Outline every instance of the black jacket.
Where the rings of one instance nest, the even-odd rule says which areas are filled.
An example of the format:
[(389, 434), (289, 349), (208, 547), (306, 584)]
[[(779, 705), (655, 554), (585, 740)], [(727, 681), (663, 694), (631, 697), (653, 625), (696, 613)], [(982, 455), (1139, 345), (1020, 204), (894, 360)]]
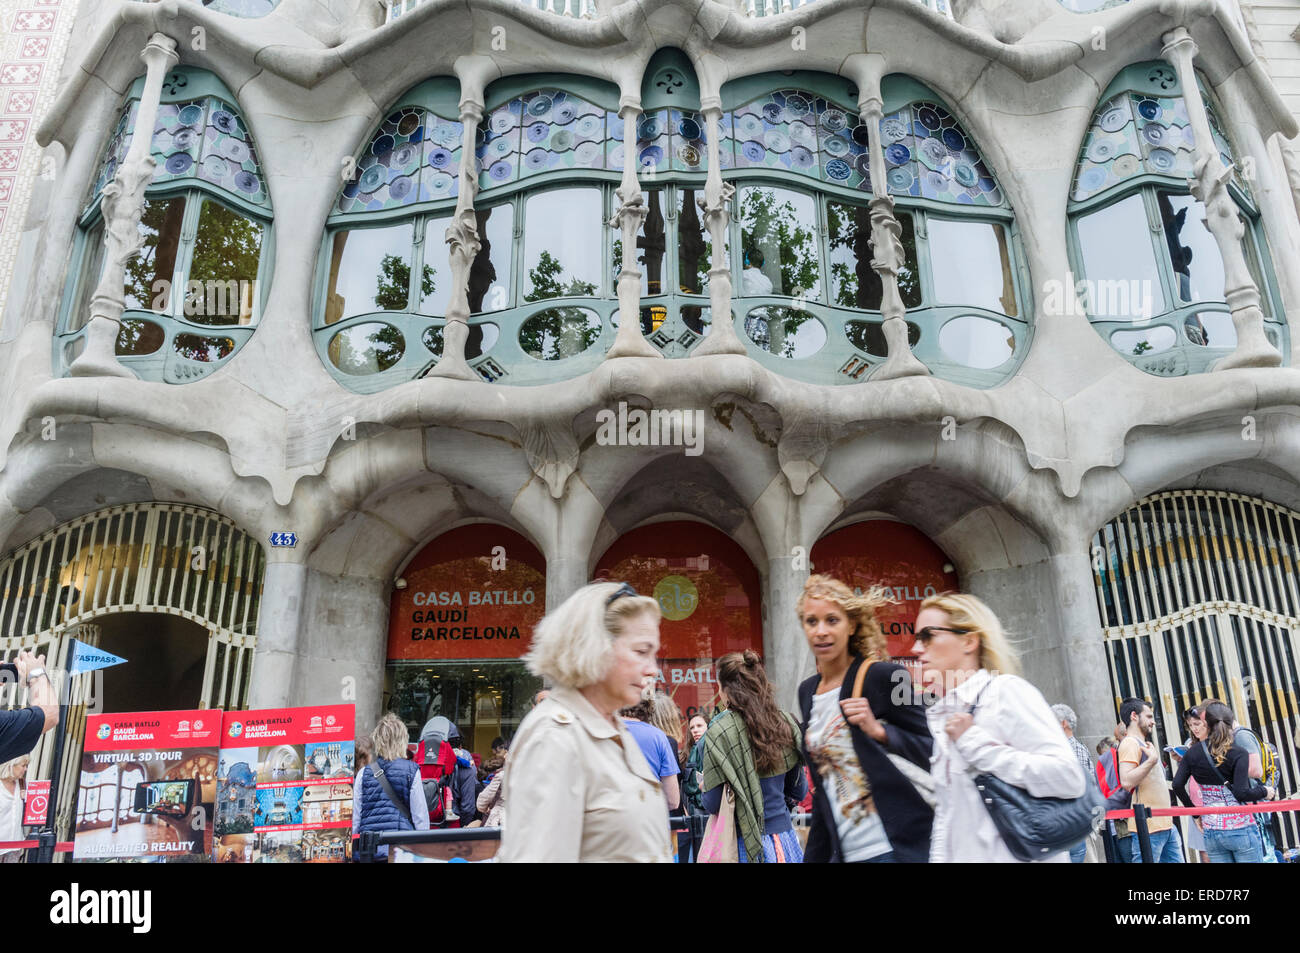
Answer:
[[(857, 727), (850, 725), (854, 749), (871, 786), (874, 801), (897, 862), (928, 862), (933, 812), (905, 775), (890, 761), (887, 752), (896, 754), (929, 771), (933, 742), (921, 702), (916, 698), (907, 669), (896, 663), (882, 661), (870, 666), (862, 690), (876, 718), (885, 724), (887, 746), (877, 743)], [(840, 862), (839, 840), (822, 778), (814, 771), (815, 788), (811, 827), (804, 858), (805, 863)], [(815, 692), (821, 676), (815, 675), (801, 683), (798, 694), (805, 761), (812, 766), (806, 739)], [(851, 697), (857, 672), (864, 659), (852, 660), (840, 691), (840, 700)]]

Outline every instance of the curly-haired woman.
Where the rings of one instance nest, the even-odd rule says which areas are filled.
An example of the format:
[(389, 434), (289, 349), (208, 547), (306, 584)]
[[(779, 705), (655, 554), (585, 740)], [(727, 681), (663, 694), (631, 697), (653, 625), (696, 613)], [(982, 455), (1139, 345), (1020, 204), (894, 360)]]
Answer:
[(889, 602), (877, 591), (857, 595), (843, 581), (818, 574), (809, 578), (795, 607), (819, 672), (801, 684), (798, 692), (806, 757), (816, 776), (811, 825), (804, 862), (926, 862), (929, 854), (933, 811), (929, 800), (932, 741), (922, 706), (905, 667), (887, 660), (885, 640), (875, 613)]

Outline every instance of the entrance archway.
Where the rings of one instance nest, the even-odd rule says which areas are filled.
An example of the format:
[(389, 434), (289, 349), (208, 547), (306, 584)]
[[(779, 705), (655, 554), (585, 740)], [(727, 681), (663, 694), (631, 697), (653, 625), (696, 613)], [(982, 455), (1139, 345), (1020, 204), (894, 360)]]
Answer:
[(545, 612), (546, 583), (545, 560), (535, 546), (517, 531), (493, 523), (475, 523), (452, 529), (426, 544), (402, 571), (400, 586), (393, 593), (390, 612), (384, 708), (400, 715), (414, 740), (427, 720), (441, 714), (457, 726), (468, 749), (486, 759), (496, 738), (511, 739), (541, 683), (519, 660), (531, 642), (533, 628)]
[(167, 711), (201, 707), (209, 633), (202, 625), (178, 616), (146, 613), (120, 613), (101, 617), (97, 623), (100, 630), (99, 648), (128, 660), (127, 664), (105, 669), (102, 676), (100, 707), (103, 713), (139, 711)]
[[(75, 792), (87, 704), (111, 701), (118, 711), (202, 708), (241, 708), (246, 704), (266, 559), (261, 545), (228, 518), (210, 510), (177, 504), (144, 503), (118, 506), (86, 514), (34, 538), (0, 560), (0, 657), (10, 658), (23, 648), (44, 655), (54, 672), (66, 669), (71, 640), (77, 638), (129, 659), (128, 666), (77, 677), (80, 703), (69, 705), (60, 789)], [(56, 738), (53, 731), (44, 735), (32, 753), (32, 778), (50, 778)], [(69, 824), (72, 798), (61, 796), (60, 826)], [(12, 691), (0, 703), (12, 708), (22, 696)], [(112, 694), (96, 700), (96, 684)]]
[(629, 531), (612, 544), (596, 565), (594, 579), (625, 581), (659, 602), (663, 615), (660, 625), (660, 688), (676, 701), (685, 722), (699, 710), (711, 711), (717, 706), (716, 660), (727, 653), (752, 649), (762, 653), (761, 586), (758, 572), (742, 548), (724, 533), (699, 522), (674, 521), (651, 524)]

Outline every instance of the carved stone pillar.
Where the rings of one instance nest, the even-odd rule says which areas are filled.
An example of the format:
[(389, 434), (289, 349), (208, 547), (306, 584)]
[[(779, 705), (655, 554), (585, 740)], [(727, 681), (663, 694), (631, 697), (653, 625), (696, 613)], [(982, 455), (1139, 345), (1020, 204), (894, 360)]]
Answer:
[(888, 191), (883, 146), (879, 133), (883, 110), (878, 74), (871, 70), (869, 74), (871, 82), (862, 84), (859, 102), (860, 121), (869, 129), (868, 155), (873, 199), (869, 202), (873, 251), (871, 267), (879, 276), (882, 288), (881, 310), (883, 319), (882, 330), (887, 346), (887, 361), (869, 374), (872, 381), (930, 374), (928, 368), (911, 352), (905, 315), (906, 311), (899, 292), (897, 275), (906, 262), (901, 238), (902, 227), (894, 212), (894, 202)]
[(126, 261), (138, 254), (143, 240), (138, 229), (144, 207), (144, 194), (153, 177), (156, 164), (150, 152), (164, 76), (178, 61), (176, 40), (156, 32), (140, 54), (147, 67), (146, 80), (135, 121), (131, 145), (114, 178), (103, 190), (101, 204), (104, 223), (104, 268), (91, 301), (91, 313), (87, 327), (85, 348), (68, 370), (73, 377), (96, 376), (135, 377), (116, 358), (116, 343), (125, 306), (124, 287)]
[(452, 221), (444, 235), (449, 247), (449, 259), (451, 274), (451, 291), (445, 318), (442, 356), (426, 376), (470, 380), (479, 379), (465, 359), (465, 345), (469, 335), (468, 321), (469, 313), (468, 287), (471, 268), (481, 248), (473, 203), (478, 191), (478, 172), (475, 148), (477, 127), (483, 116), (483, 104), (467, 97), (460, 103), (460, 121), (462, 125), (462, 145), (457, 202)]
[(609, 225), (621, 230), (622, 265), (617, 282), (619, 306), (619, 326), (614, 343), (606, 354), (606, 359), (632, 356), (660, 358), (665, 356), (644, 338), (640, 330), (640, 285), (641, 271), (637, 268), (636, 235), (648, 215), (637, 174), (636, 124), (641, 111), (638, 103), (625, 99), (620, 104), (620, 116), (624, 125), (624, 160), (622, 180), (616, 192), (620, 204)]
[(1259, 290), (1250, 274), (1242, 244), (1245, 230), (1238, 208), (1226, 187), (1233, 170), (1224, 165), (1215, 147), (1206, 110), (1195, 75), (1193, 63), (1197, 48), (1186, 27), (1179, 27), (1163, 35), (1162, 56), (1173, 65), (1177, 72), (1195, 139), (1194, 176), (1189, 182), (1193, 196), (1205, 206), (1205, 225), (1216, 241), (1223, 261), (1225, 276), (1225, 299), (1230, 309), (1237, 336), (1237, 344), (1232, 354), (1214, 364), (1215, 371), (1241, 367), (1272, 367), (1281, 365), (1281, 354), (1269, 343), (1264, 330)]
[(703, 196), (697, 202), (702, 210), (704, 223), (709, 233), (712, 246), (712, 266), (709, 271), (709, 284), (711, 319), (711, 333), (692, 351), (692, 357), (716, 354), (746, 354), (746, 348), (737, 335), (731, 313), (731, 273), (727, 261), (726, 248), (729, 219), (728, 207), (735, 193), (734, 187), (722, 180), (719, 149), (721, 109), (720, 99), (715, 95), (702, 98), (702, 112), (706, 121), (707, 137), (708, 172)]

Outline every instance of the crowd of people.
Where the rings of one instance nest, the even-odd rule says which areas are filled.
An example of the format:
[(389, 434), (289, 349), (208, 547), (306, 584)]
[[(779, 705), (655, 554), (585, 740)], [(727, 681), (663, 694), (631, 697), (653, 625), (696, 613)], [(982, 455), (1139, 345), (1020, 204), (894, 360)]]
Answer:
[[(878, 616), (888, 600), (883, 591), (856, 592), (837, 579), (814, 574), (794, 605), (817, 670), (797, 688), (798, 717), (782, 709), (759, 656), (753, 651), (727, 654), (716, 662), (719, 710), (683, 720), (674, 701), (656, 688), (660, 604), (624, 583), (596, 582), (577, 591), (538, 623), (525, 663), (547, 683), (509, 744), (499, 737), (481, 764), (446, 717), (431, 718), (412, 752), (405, 723), (394, 713), (384, 714), (368, 739), (357, 740), (352, 834), (482, 826), (500, 829), (499, 861), (743, 862), (756, 863), (841, 862), (1183, 862), (1185, 847), (1209, 863), (1274, 863), (1281, 840), (1276, 813), (1229, 809), (1281, 798), (1277, 754), (1215, 697), (1184, 712), (1185, 741), (1157, 750), (1153, 707), (1141, 698), (1124, 699), (1114, 733), (1091, 752), (1075, 737), (1079, 720), (1069, 705), (1052, 705), (1021, 675), (1015, 649), (992, 610), (972, 594), (944, 593), (924, 599), (915, 620), (913, 651), (920, 674), (889, 659)], [(19, 840), (26, 753), (58, 717), (43, 658), (23, 652), (8, 668), (29, 687), (33, 705), (0, 722), (0, 842)], [(1106, 812), (1138, 807), (1169, 809), (1176, 800), (1185, 806), (1220, 809), (1196, 816), (1151, 815), (1144, 844), (1130, 817), (1103, 821)], [(807, 842), (798, 837), (791, 809), (807, 813)], [(708, 817), (702, 837), (690, 817)], [(22, 852), (4, 851), (0, 862), (14, 862)]]
[[(1097, 760), (1075, 736), (1079, 720), (1069, 705), (1052, 705), (1020, 674), (1017, 653), (993, 611), (973, 594), (943, 593), (922, 601), (913, 631), (920, 676), (889, 658), (877, 614), (889, 602), (882, 590), (855, 592), (836, 578), (812, 576), (794, 606), (816, 664), (816, 674), (798, 686), (798, 717), (781, 709), (760, 657), (753, 651), (725, 655), (716, 664), (719, 709), (710, 717), (695, 712), (685, 725), (673, 700), (655, 688), (660, 616), (659, 604), (625, 584), (605, 582), (585, 586), (541, 620), (525, 662), (548, 683), (508, 747), (483, 766), (471, 823), (501, 828), (500, 861), (745, 862), (1142, 862), (1133, 820), (1102, 821), (1105, 811), (1182, 804), (1220, 808), (1279, 797), (1275, 755), (1219, 699), (1208, 699), (1186, 713), (1187, 742), (1166, 748), (1173, 782), (1154, 743), (1155, 715), (1144, 699), (1125, 699), (1114, 735), (1096, 745)], [(1188, 846), (1208, 862), (1260, 862), (1275, 859), (1275, 815), (1243, 812), (1181, 818)], [(999, 804), (1007, 799), (1061, 812), (1057, 842), (1008, 831)], [(1149, 854), (1154, 862), (1182, 862), (1183, 838), (1172, 816), (1149, 817)], [(364, 768), (358, 774), (358, 830), (375, 829), (365, 806), (379, 794)], [(797, 835), (792, 812), (807, 811), (807, 843)], [(685, 819), (701, 814), (709, 819), (702, 840)], [(411, 807), (428, 800), (410, 785)]]

